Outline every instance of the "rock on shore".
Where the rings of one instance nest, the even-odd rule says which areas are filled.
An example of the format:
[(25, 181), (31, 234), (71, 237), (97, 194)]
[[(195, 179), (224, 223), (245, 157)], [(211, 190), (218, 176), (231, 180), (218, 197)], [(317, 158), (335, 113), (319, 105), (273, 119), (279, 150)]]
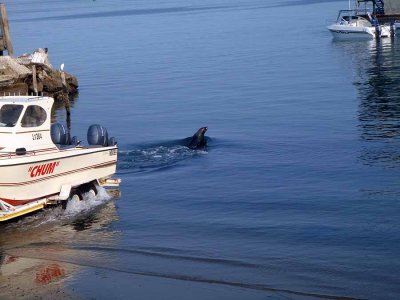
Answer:
[(64, 88), (62, 81), (62, 71), (54, 69), (49, 62), (47, 49), (38, 48), (33, 54), (25, 54), (16, 58), (8, 56), (0, 56), (0, 96), (11, 94), (11, 95), (18, 94), (25, 95), (35, 93), (34, 79), (34, 73), (36, 73), (36, 89), (38, 93), (52, 96), (56, 99), (62, 99), (63, 95), (73, 95), (77, 93), (78, 89), (78, 82), (75, 76), (64, 72), (66, 81), (66, 85)]

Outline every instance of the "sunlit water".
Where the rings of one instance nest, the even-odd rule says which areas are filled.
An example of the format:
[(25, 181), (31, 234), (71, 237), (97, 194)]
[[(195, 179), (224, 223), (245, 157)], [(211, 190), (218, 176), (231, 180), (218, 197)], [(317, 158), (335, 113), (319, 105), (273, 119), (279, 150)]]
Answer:
[[(117, 199), (99, 196), (86, 202), (45, 211), (1, 227), (0, 242), (3, 253), (44, 258), (98, 268), (126, 276), (138, 274), (261, 291), (260, 299), (267, 295), (281, 299), (306, 297), (337, 298), (398, 299), (400, 270), (399, 184), (400, 166), (400, 45), (399, 38), (384, 41), (334, 42), (325, 26), (335, 18), (338, 9), (347, 8), (347, 1), (265, 1), (259, 0), (177, 1), (6, 1), (16, 53), (30, 52), (38, 47), (48, 47), (51, 61), (55, 66), (65, 62), (67, 71), (77, 75), (81, 90), (72, 108), (72, 131), (84, 140), (88, 125), (101, 122), (117, 140), (120, 148), (117, 177), (122, 178), (121, 197)], [(97, 277), (81, 268), (64, 285), (74, 287), (84, 297), (106, 297), (110, 292), (104, 287), (89, 288)], [(209, 148), (201, 151), (187, 149), (181, 141), (203, 126), (208, 126)], [(128, 294), (132, 286), (121, 278), (118, 291)], [(65, 120), (64, 110), (57, 110), (58, 120)]]

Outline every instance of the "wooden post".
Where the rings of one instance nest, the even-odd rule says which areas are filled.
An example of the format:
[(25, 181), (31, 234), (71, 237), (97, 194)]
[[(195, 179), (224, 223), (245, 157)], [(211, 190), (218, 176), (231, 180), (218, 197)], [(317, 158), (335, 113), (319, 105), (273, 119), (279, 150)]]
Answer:
[(32, 67), (32, 77), (33, 87), (35, 95), (38, 95), (37, 77), (36, 74), (36, 67), (34, 64)]
[(5, 4), (0, 4), (0, 11), (2, 26), (5, 43), (7, 51), (9, 56), (13, 56), (13, 48), (11, 38), (9, 31), (9, 26), (7, 14)]

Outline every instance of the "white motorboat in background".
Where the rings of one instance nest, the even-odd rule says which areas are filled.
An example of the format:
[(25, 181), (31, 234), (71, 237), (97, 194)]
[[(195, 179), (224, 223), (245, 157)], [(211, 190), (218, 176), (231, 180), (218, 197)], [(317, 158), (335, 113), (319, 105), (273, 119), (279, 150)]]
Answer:
[(365, 12), (365, 14), (361, 15), (359, 10), (340, 10), (336, 22), (328, 27), (330, 31), (335, 39), (369, 39), (387, 37), (391, 37), (391, 29), (390, 25), (379, 25), (377, 19), (370, 14), (369, 12)]

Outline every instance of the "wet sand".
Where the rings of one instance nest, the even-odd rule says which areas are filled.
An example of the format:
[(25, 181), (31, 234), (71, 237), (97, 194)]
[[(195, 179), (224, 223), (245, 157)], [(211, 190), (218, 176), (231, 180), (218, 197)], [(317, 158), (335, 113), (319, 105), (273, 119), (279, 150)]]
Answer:
[(3, 262), (0, 269), (0, 299), (80, 299), (79, 295), (75, 293), (71, 290), (65, 289), (64, 282), (68, 279), (72, 272), (76, 271), (77, 267), (73, 265), (65, 263), (58, 263), (37, 259), (27, 258), (5, 255)]
[(276, 292), (260, 291), (244, 288), (228, 286), (221, 284), (188, 281), (147, 275), (143, 275), (114, 271), (104, 268), (90, 267), (61, 262), (50, 261), (41, 259), (5, 255), (1, 266), (0, 283), (0, 299), (124, 299), (215, 299), (310, 299), (300, 295), (289, 295), (284, 292)]

